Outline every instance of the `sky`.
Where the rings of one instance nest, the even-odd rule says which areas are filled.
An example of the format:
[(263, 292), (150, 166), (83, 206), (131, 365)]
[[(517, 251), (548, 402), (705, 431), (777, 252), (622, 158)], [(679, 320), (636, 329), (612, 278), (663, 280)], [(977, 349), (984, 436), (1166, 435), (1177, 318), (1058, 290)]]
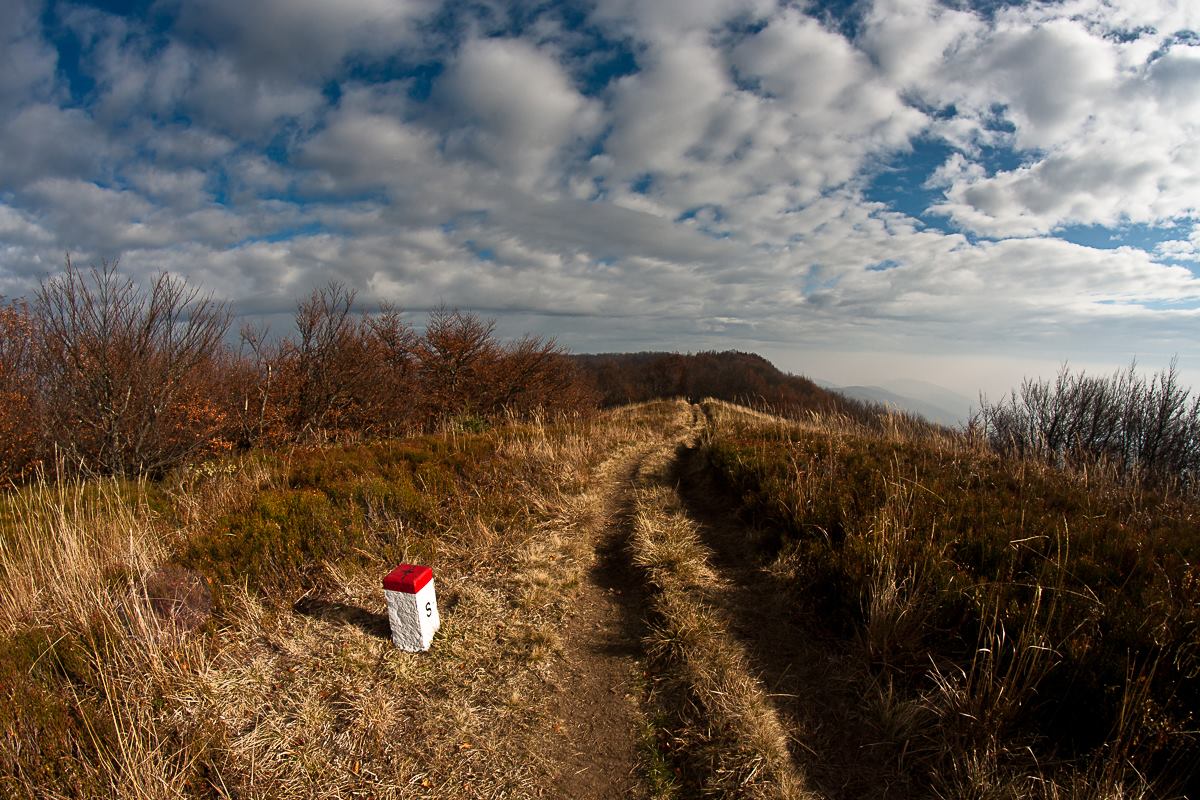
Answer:
[(846, 384), (910, 377), (995, 396), (1027, 375), (1048, 374), (1063, 362), (1104, 373), (1134, 359), (1150, 370), (1176, 359), (1184, 378), (1200, 388), (1200, 8), (1195, 0), (1080, 0), (1022, 4), (993, 0), (871, 0), (801, 3), (772, 0), (582, 0), (560, 3), (480, 0), (159, 0), (125, 3), (0, 0), (0, 296), (27, 296), (64, 265), (114, 259), (140, 281), (166, 269), (213, 292), (239, 314), (283, 330), (298, 298), (333, 279), (355, 289), (363, 307), (394, 302), (420, 324), (423, 312), (442, 303), (496, 317), (502, 335), (550, 335), (575, 352), (738, 349), (762, 353), (787, 370)]

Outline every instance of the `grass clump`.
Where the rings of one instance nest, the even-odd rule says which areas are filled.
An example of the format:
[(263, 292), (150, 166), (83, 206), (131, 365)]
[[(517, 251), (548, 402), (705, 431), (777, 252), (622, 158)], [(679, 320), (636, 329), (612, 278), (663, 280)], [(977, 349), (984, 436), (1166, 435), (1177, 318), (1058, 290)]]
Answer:
[(1194, 725), (1200, 710), (1200, 595), (1197, 591), (1200, 515), (1194, 503), (1176, 496), (1024, 460), (1001, 457), (948, 435), (889, 435), (822, 421), (793, 425), (755, 419), (718, 404), (709, 404), (710, 428), (702, 448), (708, 464), (745, 515), (778, 532), (770, 547), (775, 572), (791, 576), (801, 595), (839, 631), (862, 644), (864, 683), (887, 695), (877, 704), (885, 711), (903, 711), (911, 724), (895, 725), (897, 753), (919, 771), (930, 790), (942, 796), (1064, 796), (1068, 786), (1087, 785), (1094, 797), (1138, 790), (1195, 793), (1200, 746)]
[(659, 750), (664, 758), (649, 762), (661, 776), (667, 763), (678, 769), (683, 796), (766, 798), (811, 798), (788, 752), (787, 736), (745, 656), (732, 637), (726, 620), (712, 602), (712, 594), (720, 589), (721, 582), (710, 566), (708, 552), (670, 484), (671, 450), (652, 455), (642, 467), (633, 503), (632, 555), (635, 565), (644, 570), (652, 590), (651, 628), (645, 639), (648, 654), (660, 674), (654, 690), (671, 721), (665, 730), (669, 732)]

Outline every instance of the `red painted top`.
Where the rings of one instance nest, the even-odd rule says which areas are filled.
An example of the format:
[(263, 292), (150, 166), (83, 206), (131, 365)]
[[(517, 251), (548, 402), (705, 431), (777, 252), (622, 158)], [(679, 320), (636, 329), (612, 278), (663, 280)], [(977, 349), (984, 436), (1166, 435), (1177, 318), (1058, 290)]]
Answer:
[(385, 590), (395, 591), (407, 593), (416, 593), (432, 580), (433, 576), (431, 568), (426, 566), (407, 564), (401, 564), (392, 570), (383, 580), (383, 586)]

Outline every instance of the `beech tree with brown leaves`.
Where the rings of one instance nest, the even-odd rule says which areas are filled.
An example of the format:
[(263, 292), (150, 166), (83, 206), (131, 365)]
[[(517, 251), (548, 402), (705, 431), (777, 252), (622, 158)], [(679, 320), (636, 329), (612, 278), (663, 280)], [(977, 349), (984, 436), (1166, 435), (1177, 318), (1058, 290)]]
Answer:
[(65, 273), (42, 284), (34, 303), (37, 381), (35, 388), (43, 415), (44, 434), (67, 464), (89, 472), (124, 475), (161, 472), (200, 451), (217, 435), (224, 421), (208, 386), (231, 317), (223, 304), (163, 272), (147, 291), (117, 272), (117, 262), (105, 262), (85, 273), (77, 270), (68, 258)]
[(431, 311), (424, 335), (417, 341), (415, 352), (416, 370), (422, 394), (421, 401), (427, 419), (436, 420), (487, 414), (493, 409), (497, 367), (500, 361), (501, 351), (494, 338), (495, 321), (483, 319), (474, 314), (449, 309), (443, 306)]
[(39, 429), (32, 389), (36, 381), (34, 338), (34, 321), (28, 304), (20, 300), (7, 303), (0, 297), (0, 479), (19, 477), (36, 465), (39, 441)]

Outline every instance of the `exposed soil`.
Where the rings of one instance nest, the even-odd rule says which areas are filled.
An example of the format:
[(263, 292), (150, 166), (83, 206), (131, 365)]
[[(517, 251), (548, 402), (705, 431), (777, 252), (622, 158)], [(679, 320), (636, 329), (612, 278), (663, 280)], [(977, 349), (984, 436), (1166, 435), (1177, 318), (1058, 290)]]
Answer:
[(564, 660), (555, 678), (558, 691), (549, 699), (561, 737), (560, 772), (554, 789), (556, 797), (584, 800), (596, 798), (637, 798), (645, 795), (637, 770), (642, 677), (641, 642), (644, 631), (642, 612), (645, 597), (643, 584), (630, 563), (627, 555), (626, 493), (640, 453), (617, 466), (605, 492), (605, 510), (595, 530), (595, 560), (587, 573), (564, 634)]

